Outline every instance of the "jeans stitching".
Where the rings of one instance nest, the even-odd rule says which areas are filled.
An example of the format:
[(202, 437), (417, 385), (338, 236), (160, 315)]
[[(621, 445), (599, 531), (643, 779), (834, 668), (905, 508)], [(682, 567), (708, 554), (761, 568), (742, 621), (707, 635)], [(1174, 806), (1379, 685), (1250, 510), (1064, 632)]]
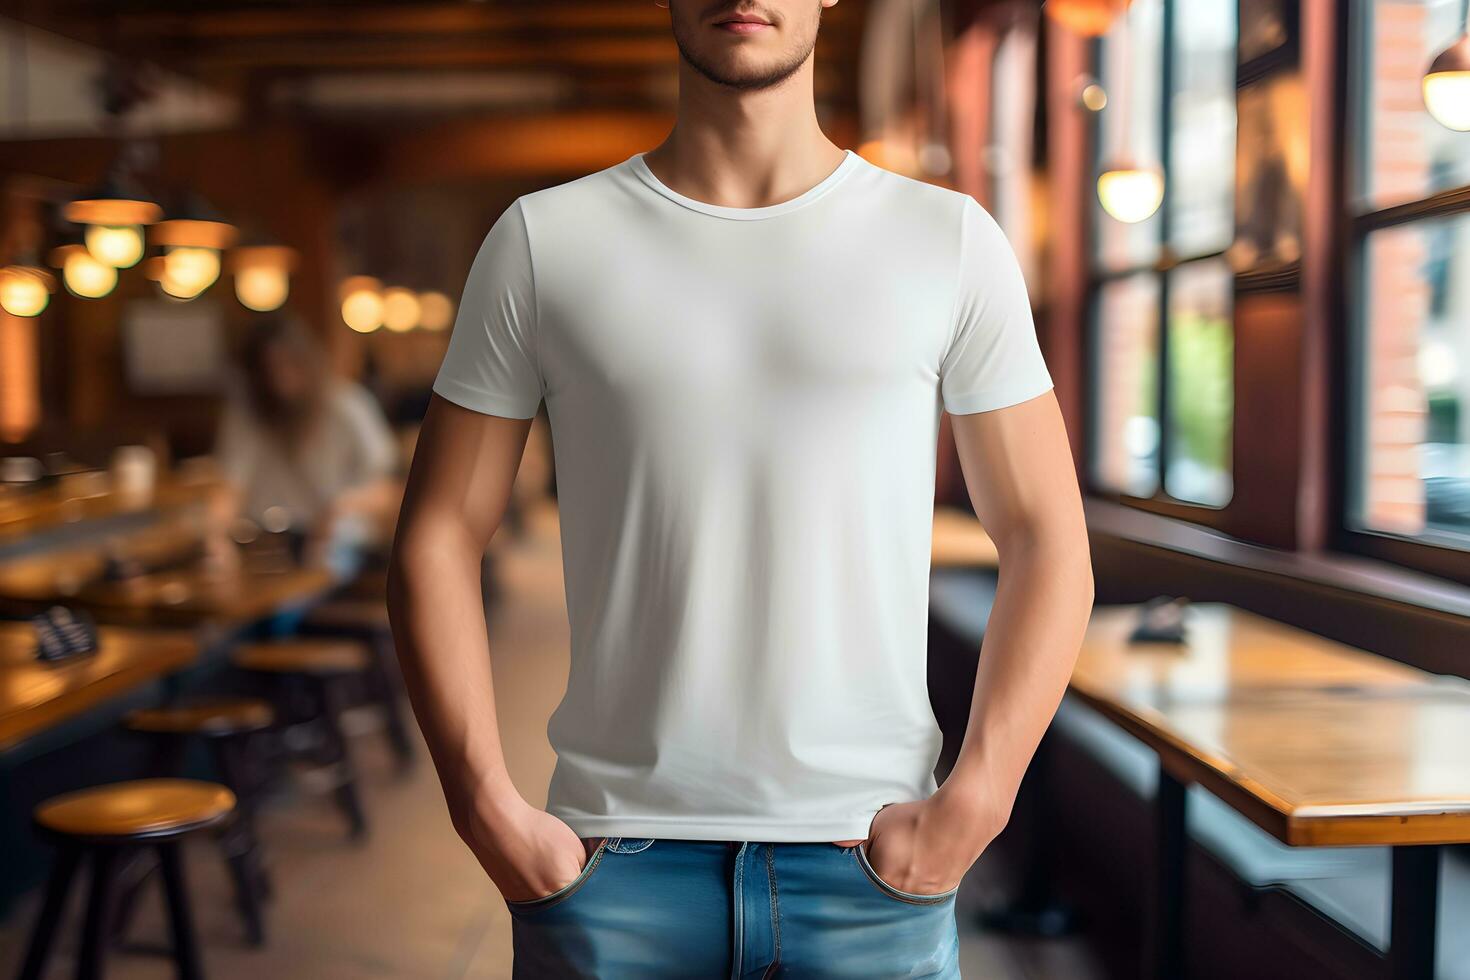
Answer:
[(771, 892), (772, 922), (774, 937), (774, 955), (772, 965), (773, 971), (780, 962), (781, 956), (781, 939), (779, 898), (777, 877), (774, 866), (775, 845), (768, 845), (767, 860)]

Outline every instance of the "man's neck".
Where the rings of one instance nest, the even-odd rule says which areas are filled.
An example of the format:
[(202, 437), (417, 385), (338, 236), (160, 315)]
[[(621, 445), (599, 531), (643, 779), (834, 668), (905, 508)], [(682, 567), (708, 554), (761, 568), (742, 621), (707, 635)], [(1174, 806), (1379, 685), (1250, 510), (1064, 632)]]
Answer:
[(668, 138), (644, 155), (645, 162), (663, 184), (696, 200), (727, 207), (763, 207), (793, 198), (821, 181), (839, 165), (846, 153), (823, 134), (816, 116), (809, 63), (780, 85), (761, 91), (740, 91), (716, 84), (686, 68), (682, 70), (678, 119)]

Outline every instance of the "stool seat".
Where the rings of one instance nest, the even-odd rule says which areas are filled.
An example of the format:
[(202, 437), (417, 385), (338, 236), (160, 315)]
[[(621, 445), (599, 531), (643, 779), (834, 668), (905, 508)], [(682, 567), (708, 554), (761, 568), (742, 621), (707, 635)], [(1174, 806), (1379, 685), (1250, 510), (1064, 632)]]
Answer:
[(232, 658), (235, 665), (243, 669), (266, 672), (326, 675), (361, 672), (369, 666), (368, 653), (361, 643), (352, 640), (291, 638), (290, 639), (239, 644), (235, 649)]
[(343, 598), (330, 600), (313, 607), (307, 615), (305, 621), (309, 625), (320, 628), (352, 630), (386, 630), (391, 627), (385, 600), (378, 598), (365, 598)]
[(242, 735), (267, 729), (272, 723), (274, 715), (269, 703), (261, 699), (240, 697), (217, 697), (152, 708), (135, 710), (126, 716), (125, 725), (134, 731), (161, 734), (220, 736)]
[(34, 817), (37, 824), (52, 832), (79, 838), (143, 839), (179, 835), (214, 825), (228, 816), (236, 805), (236, 796), (227, 787), (211, 782), (186, 779), (163, 778), (127, 781), (97, 786), (60, 795), (44, 801), (35, 808)]

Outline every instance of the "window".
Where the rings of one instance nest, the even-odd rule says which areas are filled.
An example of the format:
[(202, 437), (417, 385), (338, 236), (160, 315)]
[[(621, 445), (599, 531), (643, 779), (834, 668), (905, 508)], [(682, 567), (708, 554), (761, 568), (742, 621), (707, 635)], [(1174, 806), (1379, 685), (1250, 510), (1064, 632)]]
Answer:
[(1351, 429), (1346, 524), (1353, 537), (1373, 548), (1374, 539), (1400, 539), (1448, 550), (1470, 549), (1470, 135), (1443, 128), (1426, 112), (1419, 93), (1422, 74), (1432, 57), (1457, 37), (1463, 26), (1461, 0), (1359, 0), (1355, 21), (1356, 61), (1352, 93), (1358, 150), (1352, 175), (1354, 274), (1348, 276), (1349, 306), (1356, 318), (1351, 383)]
[(1158, 498), (1211, 507), (1222, 507), (1232, 497), (1233, 351), (1233, 273), (1222, 257), (1233, 239), (1236, 130), (1236, 2), (1230, 0), (1137, 0), (1098, 45), (1098, 77), (1109, 99), (1096, 121), (1096, 176), (1122, 162), (1162, 168), (1165, 192), (1161, 207), (1144, 221), (1125, 224), (1095, 204), (1091, 333), (1091, 478), (1096, 487), (1133, 498)]

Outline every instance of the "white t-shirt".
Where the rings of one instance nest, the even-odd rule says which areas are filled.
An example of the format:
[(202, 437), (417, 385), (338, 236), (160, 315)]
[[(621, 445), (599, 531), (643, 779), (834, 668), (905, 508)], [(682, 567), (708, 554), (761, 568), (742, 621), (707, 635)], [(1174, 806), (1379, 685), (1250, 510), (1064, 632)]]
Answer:
[(797, 197), (763, 208), (733, 208), (697, 201), (661, 184), (638, 153), (615, 166), (519, 197), (492, 226), (472, 266), (435, 392), (468, 409), (504, 417), (531, 418), (545, 399), (554, 447), (571, 643), (570, 685), (547, 728), (558, 757), (546, 807), (580, 835), (807, 842), (863, 838), (880, 806), (930, 796), (941, 738), (926, 692), (927, 609), (937, 438), (941, 414), (989, 411), (1039, 396), (1050, 389), (1018, 263), (996, 222), (969, 196), (887, 171), (850, 152), (830, 175)]

